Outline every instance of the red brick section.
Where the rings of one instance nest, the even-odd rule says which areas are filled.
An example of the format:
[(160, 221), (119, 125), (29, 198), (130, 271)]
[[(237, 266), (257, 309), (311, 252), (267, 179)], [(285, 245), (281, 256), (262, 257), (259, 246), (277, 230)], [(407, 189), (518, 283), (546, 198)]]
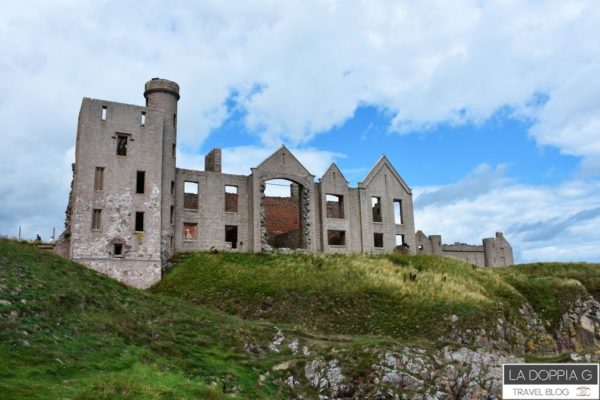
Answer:
[(277, 197), (265, 197), (263, 202), (266, 214), (266, 224), (267, 232), (272, 233), (283, 233), (299, 229), (300, 225), (300, 215), (299, 200), (297, 199)]
[(237, 212), (238, 210), (238, 194), (236, 193), (227, 193), (226, 191), (225, 196), (225, 211), (230, 212)]

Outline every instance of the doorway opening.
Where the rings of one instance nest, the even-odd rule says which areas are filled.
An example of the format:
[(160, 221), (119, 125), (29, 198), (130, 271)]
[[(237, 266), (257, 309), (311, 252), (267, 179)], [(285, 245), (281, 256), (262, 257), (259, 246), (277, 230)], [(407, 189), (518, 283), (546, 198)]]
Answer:
[(265, 188), (262, 204), (265, 217), (266, 240), (270, 247), (279, 249), (283, 248), (296, 249), (305, 248), (302, 225), (302, 216), (301, 195), (303, 187), (297, 183), (284, 179), (273, 179), (264, 182)]

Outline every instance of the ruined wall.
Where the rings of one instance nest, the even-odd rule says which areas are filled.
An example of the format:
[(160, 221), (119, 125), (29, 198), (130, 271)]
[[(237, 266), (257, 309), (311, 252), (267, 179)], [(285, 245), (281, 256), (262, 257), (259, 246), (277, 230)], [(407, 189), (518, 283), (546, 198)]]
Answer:
[[(73, 200), (70, 255), (72, 259), (136, 287), (145, 288), (161, 279), (161, 192), (162, 172), (161, 163), (156, 161), (162, 159), (163, 112), (143, 107), (85, 98), (82, 103), (78, 125), (76, 149), (75, 179), (73, 187)], [(126, 156), (116, 155), (118, 135), (126, 135), (128, 139)], [(143, 194), (136, 194), (136, 171), (145, 171), (145, 190)], [(96, 167), (104, 167), (102, 190), (97, 190), (94, 186)], [(135, 232), (135, 212), (144, 212), (144, 232)], [(101, 223), (99, 229), (92, 230), (92, 215), (94, 209), (101, 210)], [(120, 243), (124, 246), (123, 257), (114, 257), (114, 243)], [(140, 125), (141, 112), (145, 112), (145, 125)], [(103, 107), (107, 118), (102, 119)]]
[[(351, 196), (347, 181), (336, 165), (333, 163), (320, 180), (319, 187), (320, 196), (318, 201), (320, 206), (320, 217), (321, 251), (334, 253), (360, 252), (362, 248), (360, 242), (360, 236), (352, 234), (354, 230), (361, 231), (360, 221), (354, 218), (359, 213), (356, 201), (356, 196)], [(327, 199), (328, 194), (342, 197), (342, 205), (339, 213), (344, 218), (339, 218), (340, 215), (328, 214)], [(345, 245), (330, 245), (328, 241), (328, 232), (333, 230), (345, 232)]]
[[(409, 247), (409, 252), (415, 254), (415, 237), (412, 192), (392, 168), (386, 158), (382, 157), (365, 180), (358, 185), (360, 206), (362, 239), (363, 251), (370, 253), (381, 253), (394, 251), (396, 244), (396, 235), (404, 235), (404, 241)], [(371, 197), (379, 197), (381, 201), (381, 222), (374, 221), (371, 203)], [(396, 225), (394, 215), (394, 200), (402, 200), (402, 223)], [(374, 240), (374, 233), (383, 234), (383, 248), (375, 247)]]
[(299, 229), (300, 223), (300, 208), (299, 199), (295, 198), (271, 197), (265, 196), (263, 203), (267, 217), (266, 226), (268, 232), (276, 232), (281, 233)]
[(257, 167), (251, 169), (252, 173), (250, 177), (252, 190), (252, 222), (253, 251), (257, 252), (270, 250), (267, 234), (265, 209), (263, 204), (264, 198), (265, 182), (274, 179), (286, 179), (300, 185), (299, 192), (301, 212), (301, 225), (303, 241), (303, 248), (309, 251), (317, 251), (317, 236), (316, 232), (317, 210), (314, 176), (309, 173), (288, 149), (283, 146)]
[[(239, 251), (250, 251), (249, 242), (249, 227), (248, 218), (249, 212), (248, 193), (248, 178), (244, 176), (211, 172), (182, 169), (177, 169), (175, 196), (176, 201), (175, 210), (175, 251), (207, 250), (213, 248), (225, 250), (230, 247), (225, 241), (225, 225), (238, 226), (238, 246), (236, 246)], [(198, 209), (185, 209), (184, 204), (184, 185), (185, 181), (198, 183)], [(237, 186), (237, 212), (225, 212), (226, 197), (225, 186)], [(197, 238), (192, 240), (184, 240), (184, 223), (197, 224)], [(229, 202), (233, 201), (229, 195)]]
[(446, 244), (442, 244), (441, 235), (436, 235), (426, 236), (422, 231), (418, 231), (415, 236), (418, 254), (432, 254), (457, 259), (481, 267), (496, 267), (512, 265), (513, 259), (512, 248), (501, 232), (497, 232), (495, 238), (484, 238), (481, 245), (471, 245), (463, 243)]

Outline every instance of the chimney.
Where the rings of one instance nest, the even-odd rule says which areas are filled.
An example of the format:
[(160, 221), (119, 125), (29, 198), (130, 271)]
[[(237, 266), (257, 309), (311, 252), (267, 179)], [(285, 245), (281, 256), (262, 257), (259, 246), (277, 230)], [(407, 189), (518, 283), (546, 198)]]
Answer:
[(205, 157), (205, 171), (210, 172), (215, 172), (222, 173), (221, 158), (221, 148), (215, 148), (209, 152)]

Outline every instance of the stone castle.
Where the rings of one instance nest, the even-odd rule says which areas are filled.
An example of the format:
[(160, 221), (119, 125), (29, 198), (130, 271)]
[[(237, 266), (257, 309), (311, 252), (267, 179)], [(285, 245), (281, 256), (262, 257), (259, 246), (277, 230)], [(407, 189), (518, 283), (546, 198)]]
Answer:
[[(215, 148), (205, 156), (205, 171), (176, 168), (178, 85), (170, 80), (155, 78), (145, 84), (145, 107), (87, 98), (83, 99), (78, 121), (73, 179), (64, 232), (56, 247), (57, 252), (132, 286), (145, 289), (160, 280), (162, 268), (175, 252), (213, 249), (244, 252), (270, 251), (276, 248), (303, 249), (308, 252), (385, 253), (401, 248), (408, 252), (440, 255), (454, 257), (482, 267), (493, 267), (512, 264), (512, 248), (501, 234), (483, 241), (483, 246), (442, 245), (440, 236), (426, 237), (420, 230), (415, 236), (412, 191), (386, 157), (382, 156), (364, 179), (352, 188), (334, 163), (318, 181), (284, 145), (246, 175), (223, 174), (221, 164), (221, 149)], [(266, 195), (266, 187), (273, 179), (289, 181), (287, 197)]]

